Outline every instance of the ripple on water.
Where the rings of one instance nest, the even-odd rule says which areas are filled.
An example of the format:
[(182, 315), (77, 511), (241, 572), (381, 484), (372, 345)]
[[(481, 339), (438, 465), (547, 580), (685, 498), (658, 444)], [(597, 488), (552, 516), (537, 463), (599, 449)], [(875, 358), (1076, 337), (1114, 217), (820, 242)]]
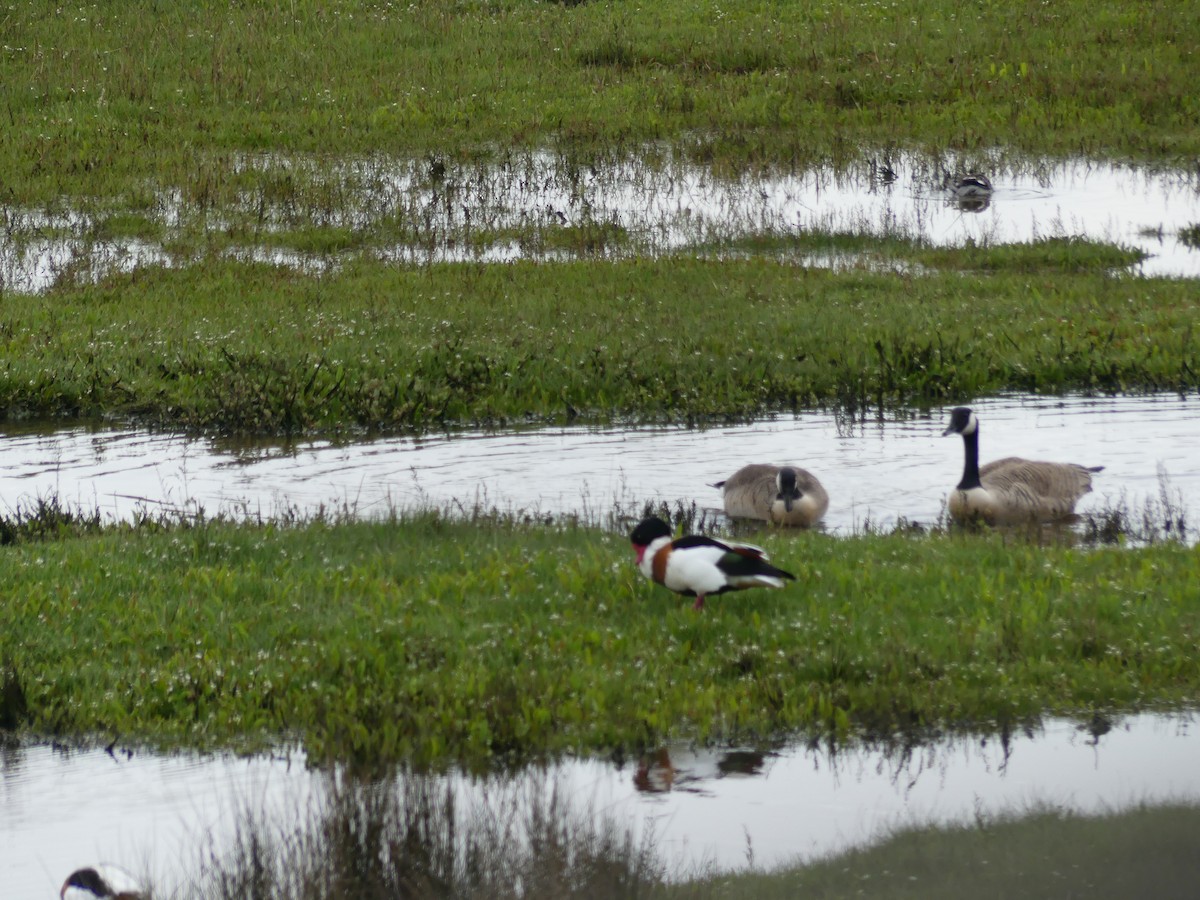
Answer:
[[(9, 507), (48, 495), (123, 519), (140, 508), (201, 508), (210, 513), (272, 515), (285, 510), (311, 514), (321, 508), (347, 509), (361, 516), (383, 515), (394, 509), (482, 507), (550, 513), (608, 512), (615, 505), (654, 499), (720, 510), (720, 492), (710, 486), (748, 462), (794, 462), (817, 474), (832, 498), (824, 525), (834, 533), (851, 533), (868, 521), (886, 527), (901, 518), (928, 524), (939, 519), (946, 494), (962, 473), (962, 445), (958, 438), (941, 436), (949, 414), (945, 407), (926, 413), (891, 410), (860, 421), (818, 411), (766, 419), (743, 425), (697, 429), (680, 427), (516, 429), (334, 444), (325, 440), (241, 445), (142, 431), (79, 428), (49, 432), (11, 429), (0, 431), (0, 499)], [(1012, 396), (983, 399), (973, 404), (982, 420), (981, 453), (984, 460), (1013, 455), (1105, 466), (1079, 511), (1157, 502), (1165, 485), (1172, 500), (1186, 511), (1200, 510), (1200, 475), (1192, 449), (1200, 444), (1197, 400), (1158, 395), (1111, 398)]]

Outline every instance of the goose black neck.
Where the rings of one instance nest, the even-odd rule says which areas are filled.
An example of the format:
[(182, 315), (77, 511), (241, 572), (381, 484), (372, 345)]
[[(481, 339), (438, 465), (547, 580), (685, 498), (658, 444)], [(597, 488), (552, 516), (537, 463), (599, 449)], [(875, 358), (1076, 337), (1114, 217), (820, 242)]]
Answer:
[(979, 428), (978, 424), (970, 434), (963, 434), (965, 453), (965, 464), (962, 478), (957, 487), (958, 490), (969, 490), (981, 486), (979, 470), (978, 436)]

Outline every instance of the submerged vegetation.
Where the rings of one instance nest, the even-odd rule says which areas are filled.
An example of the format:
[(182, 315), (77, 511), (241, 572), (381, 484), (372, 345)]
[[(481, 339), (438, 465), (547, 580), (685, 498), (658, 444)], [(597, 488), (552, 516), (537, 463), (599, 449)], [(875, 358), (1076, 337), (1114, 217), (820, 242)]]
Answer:
[(494, 519), (461, 522), (429, 513), (380, 522), (237, 525), (219, 522), (118, 530), (68, 540), (24, 542), (4, 548), (4, 601), (0, 606), (0, 656), (10, 668), (23, 729), (66, 737), (104, 734), (166, 746), (268, 747), (282, 739), (299, 739), (314, 760), (490, 765), (565, 752), (633, 751), (673, 736), (708, 741), (771, 737), (800, 730), (844, 737), (1034, 719), (1043, 714), (1187, 704), (1200, 688), (1200, 663), (1193, 651), (1200, 625), (1193, 585), (1198, 550), (1175, 541), (1141, 548), (1080, 549), (1036, 543), (1014, 534), (904, 533), (837, 539), (812, 533), (760, 535), (776, 562), (800, 576), (789, 590), (725, 597), (701, 614), (637, 574), (625, 537), (567, 523), (555, 528)]

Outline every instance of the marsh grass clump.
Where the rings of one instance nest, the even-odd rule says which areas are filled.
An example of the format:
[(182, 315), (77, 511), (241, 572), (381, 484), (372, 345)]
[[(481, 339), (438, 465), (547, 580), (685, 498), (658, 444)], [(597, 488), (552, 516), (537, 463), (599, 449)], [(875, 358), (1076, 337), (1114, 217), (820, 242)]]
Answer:
[(82, 506), (70, 507), (54, 494), (19, 503), (8, 512), (0, 512), (0, 545), (27, 542), (48, 541), (99, 533), (106, 527), (99, 510), (85, 510)]
[(3, 742), (4, 732), (14, 731), (23, 725), (28, 714), (28, 706), (20, 677), (15, 666), (9, 660), (5, 659), (0, 662), (0, 743)]
[(330, 777), (331, 791), (319, 807), (285, 825), (273, 824), (251, 809), (241, 817), (235, 848), (224, 855), (208, 854), (199, 876), (183, 895), (198, 900), (308, 900), (376, 900), (442, 898), (521, 900), (658, 896), (664, 887), (664, 871), (649, 834), (640, 840), (613, 819), (595, 811), (571, 808), (560, 789), (536, 774), (484, 792), (484, 800), (460, 802), (450, 781), (417, 774), (368, 783), (344, 774)]
[(1088, 542), (1103, 544), (1131, 543), (1137, 545), (1149, 545), (1165, 542), (1187, 543), (1191, 537), (1188, 521), (1188, 512), (1179, 491), (1171, 489), (1168, 477), (1160, 473), (1158, 498), (1148, 498), (1139, 505), (1133, 506), (1123, 497), (1099, 509), (1082, 514), (1079, 518), (1083, 539)]

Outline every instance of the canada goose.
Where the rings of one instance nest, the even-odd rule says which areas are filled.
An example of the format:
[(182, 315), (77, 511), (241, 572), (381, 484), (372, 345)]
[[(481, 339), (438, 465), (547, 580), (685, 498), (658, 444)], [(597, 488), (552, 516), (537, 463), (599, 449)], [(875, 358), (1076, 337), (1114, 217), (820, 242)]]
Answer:
[(691, 535), (672, 540), (672, 530), (662, 519), (651, 517), (642, 521), (631, 533), (630, 539), (637, 556), (637, 564), (643, 575), (677, 593), (696, 597), (693, 609), (702, 609), (707, 595), (756, 587), (782, 588), (786, 580), (794, 580), (794, 575), (770, 565), (763, 550), (752, 545), (724, 542), (702, 535)]
[(751, 464), (743, 467), (726, 480), (712, 485), (723, 490), (725, 511), (730, 517), (760, 519), (779, 525), (809, 527), (821, 519), (828, 507), (828, 495), (818, 480), (808, 471), (800, 467), (762, 464)]
[(146, 895), (142, 886), (126, 871), (116, 866), (105, 864), (75, 870), (69, 875), (60, 891), (60, 900), (140, 900)]
[(969, 407), (957, 407), (952, 410), (950, 422), (943, 435), (962, 434), (965, 451), (965, 464), (962, 479), (948, 498), (948, 510), (954, 519), (981, 519), (991, 524), (1051, 521), (1071, 516), (1078, 499), (1091, 490), (1091, 475), (1102, 470), (1103, 466), (1089, 468), (1074, 464), (1032, 461), (1015, 457), (1002, 458), (980, 467), (978, 461), (979, 419)]

